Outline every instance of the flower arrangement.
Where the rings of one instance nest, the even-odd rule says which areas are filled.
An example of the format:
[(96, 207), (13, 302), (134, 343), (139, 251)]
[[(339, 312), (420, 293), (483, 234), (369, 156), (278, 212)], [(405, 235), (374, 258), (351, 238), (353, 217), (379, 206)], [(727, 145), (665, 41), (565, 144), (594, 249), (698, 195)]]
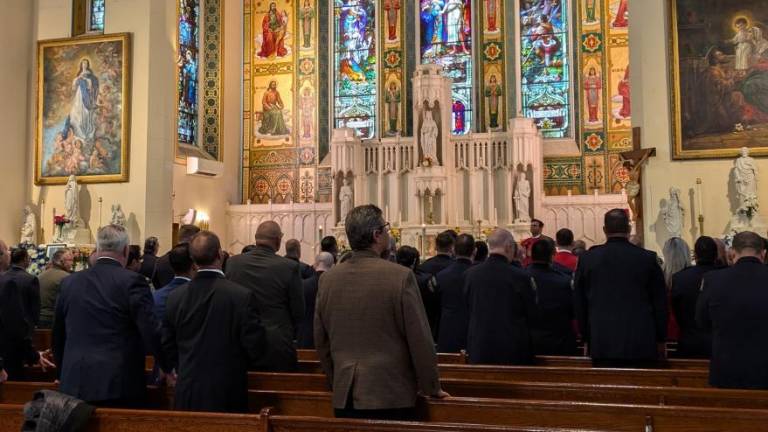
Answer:
[(64, 215), (55, 215), (53, 221), (54, 225), (58, 226), (59, 228), (68, 223), (70, 223), (70, 220)]
[(757, 196), (749, 196), (745, 198), (742, 206), (739, 210), (740, 213), (745, 215), (750, 220), (757, 214), (759, 209), (759, 204)]

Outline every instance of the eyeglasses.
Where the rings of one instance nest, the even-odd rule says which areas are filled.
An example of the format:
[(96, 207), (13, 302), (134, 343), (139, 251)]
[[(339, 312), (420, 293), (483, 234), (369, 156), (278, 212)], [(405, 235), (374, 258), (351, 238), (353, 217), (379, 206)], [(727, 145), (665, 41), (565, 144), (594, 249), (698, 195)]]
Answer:
[(389, 222), (386, 222), (378, 228), (377, 231), (384, 232), (389, 232), (391, 225)]

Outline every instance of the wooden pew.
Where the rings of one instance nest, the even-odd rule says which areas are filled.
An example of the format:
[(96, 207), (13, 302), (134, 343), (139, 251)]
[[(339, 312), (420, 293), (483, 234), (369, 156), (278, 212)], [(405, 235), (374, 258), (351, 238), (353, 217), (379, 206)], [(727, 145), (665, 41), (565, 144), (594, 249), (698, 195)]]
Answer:
[(36, 329), (33, 334), (32, 338), (33, 346), (39, 351), (44, 351), (50, 349), (52, 346), (52, 331), (45, 329)]
[[(577, 432), (570, 429), (551, 429), (455, 424), (441, 424), (410, 422), (393, 422), (305, 417), (277, 416), (270, 415), (268, 409), (262, 410), (260, 414), (236, 414), (200, 413), (169, 411), (162, 412), (142, 410), (98, 409), (94, 414), (87, 428), (87, 432), (146, 432), (152, 430), (160, 430), (164, 432), (358, 432), (362, 431), (373, 432), (567, 432)], [(19, 432), (22, 421), (22, 405), (0, 405), (0, 432)]]
[[(442, 384), (444, 389), (456, 397), (539, 400), (654, 405), (688, 406), (722, 408), (743, 408), (768, 410), (768, 391), (708, 389), (698, 388), (637, 386), (594, 385), (588, 384), (477, 381), (454, 379), (443, 379)], [(324, 382), (318, 382), (314, 376), (299, 378), (293, 375), (291, 380), (280, 379), (288, 374), (271, 374), (256, 382), (252, 382), (251, 391), (283, 391), (294, 392), (307, 391), (326, 394), (329, 390)], [(29, 400), (34, 392), (41, 389), (55, 390), (56, 386), (50, 383), (10, 382), (0, 386), (0, 403), (20, 403)], [(162, 389), (150, 386), (148, 392), (152, 406), (170, 407), (169, 398)]]

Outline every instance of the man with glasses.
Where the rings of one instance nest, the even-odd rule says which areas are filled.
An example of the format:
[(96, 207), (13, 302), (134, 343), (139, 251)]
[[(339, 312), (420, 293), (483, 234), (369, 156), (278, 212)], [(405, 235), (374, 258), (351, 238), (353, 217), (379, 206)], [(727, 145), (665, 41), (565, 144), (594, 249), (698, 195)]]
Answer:
[(290, 259), (276, 255), (282, 244), (283, 234), (279, 225), (271, 220), (259, 225), (255, 237), (255, 248), (247, 253), (230, 258), (226, 266), (227, 278), (255, 293), (262, 322), (267, 332), (267, 345), (264, 356), (252, 366), (257, 370), (286, 372), (295, 371), (298, 367), (298, 362), (295, 341), (297, 334), (297, 326), (303, 318), (305, 310), (304, 297), (299, 263)]
[(416, 280), (411, 270), (384, 259), (389, 255), (389, 224), (383, 220), (381, 210), (372, 204), (351, 209), (345, 220), (347, 238), (354, 253), (352, 257), (325, 273), (320, 280), (315, 313), (315, 344), (323, 369), (332, 385), (333, 395), (332, 402), (337, 417), (403, 420), (413, 419), (417, 395), (441, 398), (449, 396), (440, 387), (435, 351), (429, 325), (422, 305)]

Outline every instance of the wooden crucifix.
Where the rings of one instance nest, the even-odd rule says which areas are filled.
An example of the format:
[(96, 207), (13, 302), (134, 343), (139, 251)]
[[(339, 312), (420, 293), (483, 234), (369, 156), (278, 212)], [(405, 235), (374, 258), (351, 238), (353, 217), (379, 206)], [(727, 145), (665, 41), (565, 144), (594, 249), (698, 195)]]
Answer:
[(632, 213), (637, 235), (642, 239), (643, 237), (643, 224), (642, 226), (643, 214), (642, 179), (642, 168), (649, 158), (656, 155), (656, 148), (641, 148), (641, 127), (634, 127), (632, 135), (633, 150), (620, 153), (623, 163), (624, 168), (628, 170), (629, 180), (625, 187), (629, 206)]

